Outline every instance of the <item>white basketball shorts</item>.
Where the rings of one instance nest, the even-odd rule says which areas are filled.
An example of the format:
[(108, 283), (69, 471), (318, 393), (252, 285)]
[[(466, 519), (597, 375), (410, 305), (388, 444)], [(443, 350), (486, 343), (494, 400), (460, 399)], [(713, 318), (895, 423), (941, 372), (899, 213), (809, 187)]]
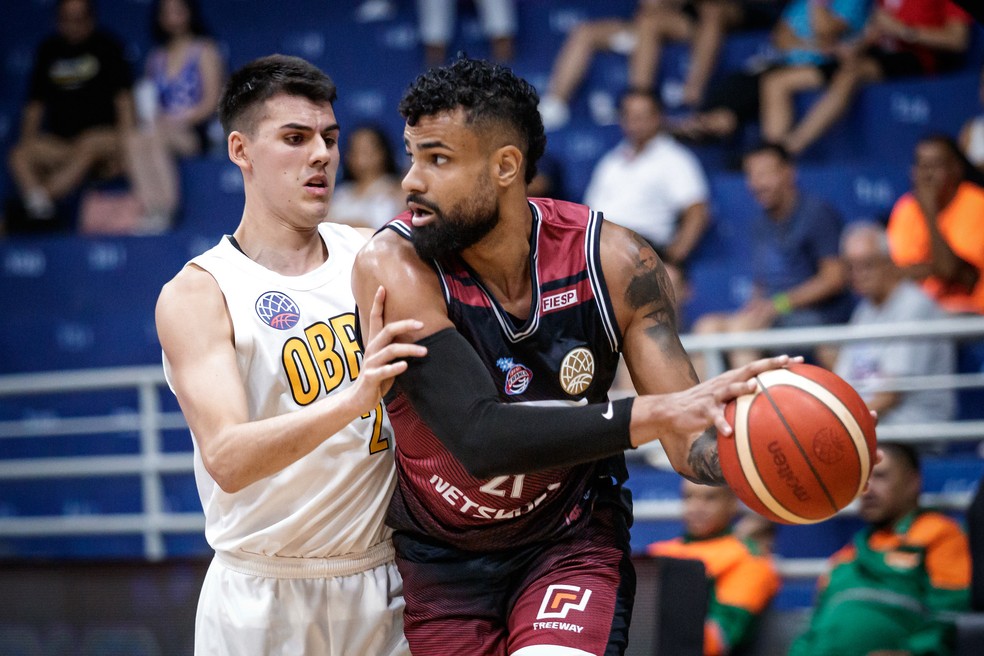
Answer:
[(409, 649), (403, 634), (403, 611), (402, 580), (394, 563), (392, 544), (380, 544), (358, 559), (321, 559), (250, 556), (239, 554), (217, 553), (206, 574), (199, 601), (195, 632), (195, 656), (409, 656)]

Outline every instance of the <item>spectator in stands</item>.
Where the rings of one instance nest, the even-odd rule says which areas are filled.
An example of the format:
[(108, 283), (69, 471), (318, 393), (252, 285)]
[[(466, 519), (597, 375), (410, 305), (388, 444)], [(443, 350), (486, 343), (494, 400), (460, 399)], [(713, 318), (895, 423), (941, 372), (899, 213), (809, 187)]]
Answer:
[(867, 16), (870, 0), (790, 0), (771, 34), (771, 39), (775, 52), (764, 60), (756, 58), (748, 70), (730, 74), (710, 91), (699, 111), (676, 121), (671, 130), (678, 135), (696, 140), (731, 137), (745, 123), (759, 119), (765, 100), (760, 91), (765, 78), (784, 79), (802, 76), (825, 79), (836, 66), (834, 53), (838, 47), (854, 39), (859, 35)]
[[(833, 368), (836, 373), (853, 384), (862, 394), (869, 409), (877, 411), (879, 425), (893, 425), (947, 421), (953, 418), (956, 400), (952, 389), (942, 389), (902, 392), (879, 389), (879, 385), (909, 376), (954, 374), (956, 366), (955, 346), (950, 339), (892, 339), (848, 343), (841, 347)], [(841, 255), (847, 268), (852, 287), (861, 299), (848, 323), (857, 326), (938, 319), (945, 315), (942, 309), (913, 282), (905, 278), (892, 261), (884, 228), (874, 223), (858, 222), (845, 228), (841, 241)]]
[(20, 138), (10, 153), (9, 163), (26, 214), (24, 226), (9, 226), (14, 230), (38, 230), (43, 221), (53, 228), (67, 228), (72, 218), (58, 214), (58, 202), (76, 192), (90, 175), (114, 176), (123, 172), (123, 141), (125, 133), (133, 125), (132, 75), (119, 40), (98, 28), (92, 4), (87, 0), (59, 0), (56, 5), (57, 25), (55, 34), (45, 39), (35, 53), (27, 104), (23, 110)]
[(738, 500), (729, 488), (700, 485), (684, 480), (681, 487), (683, 507), (682, 517), (685, 533), (682, 537), (649, 545), (647, 551), (649, 555), (702, 561), (712, 586), (705, 622), (704, 639), (704, 656), (723, 656), (744, 645), (753, 634), (756, 619), (764, 611), (780, 588), (780, 577), (769, 557), (759, 552), (753, 543), (742, 541), (732, 533), (731, 526), (738, 514)]
[[(850, 299), (846, 291), (846, 270), (838, 255), (838, 240), (843, 222), (839, 213), (825, 201), (799, 189), (794, 165), (788, 153), (780, 145), (764, 143), (749, 151), (744, 157), (744, 170), (748, 187), (762, 209), (752, 225), (752, 250), (747, 257), (754, 287), (752, 296), (744, 306), (732, 313), (714, 313), (701, 316), (695, 321), (694, 332), (700, 334), (759, 330), (774, 327), (798, 327), (843, 322), (849, 317)], [(731, 362), (746, 362), (757, 356), (752, 352), (735, 351), (730, 354)]]
[(765, 556), (773, 554), (774, 550), (777, 526), (774, 522), (754, 512), (747, 511), (738, 518), (733, 527), (733, 533), (740, 541), (751, 543), (759, 554)]
[(958, 147), (952, 138), (944, 135), (933, 135), (920, 140), (915, 149), (915, 163), (911, 171), (912, 189), (898, 200), (892, 210), (888, 226), (888, 237), (892, 258), (908, 277), (922, 281), (924, 290), (948, 311), (960, 313), (984, 313), (984, 281), (981, 274), (984, 269), (984, 189), (966, 180), (967, 168)]
[[(589, 69), (594, 53), (607, 50), (628, 56), (628, 77), (630, 86), (642, 89), (652, 89), (656, 83), (663, 44), (668, 41), (691, 42), (691, 60), (682, 92), (681, 103), (696, 107), (703, 97), (707, 84), (713, 73), (727, 30), (771, 26), (775, 21), (782, 3), (772, 0), (640, 0), (632, 18), (609, 17), (583, 22), (570, 32), (555, 61), (547, 92), (540, 107), (546, 131), (562, 127), (569, 121), (569, 105)], [(596, 117), (595, 121), (604, 122), (603, 118)]]
[[(968, 120), (962, 127), (959, 138), (959, 143), (961, 150), (968, 161), (984, 175), (984, 113)], [(982, 71), (979, 90), (981, 100), (984, 104), (984, 71)]]
[[(961, 63), (969, 43), (971, 17), (948, 0), (878, 0), (861, 38), (841, 45), (836, 52), (838, 61), (831, 67), (798, 67), (769, 73), (762, 80), (762, 130), (764, 138), (783, 143), (792, 154), (799, 154), (812, 144), (845, 113), (862, 85), (882, 80), (907, 76), (929, 76), (952, 70)], [(794, 127), (794, 100), (797, 93), (826, 87), (826, 91)]]
[(208, 150), (210, 128), (214, 122), (225, 73), (225, 66), (216, 44), (205, 29), (198, 0), (156, 0), (152, 14), (152, 32), (157, 46), (148, 53), (143, 80), (137, 86), (136, 99), (140, 127), (130, 132), (127, 139), (127, 161), (132, 184), (144, 211), (141, 232), (158, 233), (170, 227), (179, 204), (180, 184), (176, 158), (198, 155)]
[(355, 128), (349, 137), (342, 163), (343, 174), (342, 179), (336, 186), (329, 212), (329, 221), (370, 228), (379, 228), (405, 209), (405, 195), (401, 188), (401, 176), (392, 147), (383, 129), (374, 125), (366, 125)]
[(874, 466), (868, 487), (861, 497), (860, 512), (868, 526), (860, 531), (852, 542), (831, 557), (831, 571), (821, 579), (819, 596), (808, 630), (794, 642), (789, 656), (866, 656), (877, 653), (943, 656), (950, 653), (953, 627), (945, 613), (968, 609), (971, 564), (967, 539), (957, 523), (945, 515), (918, 508), (921, 479), (918, 453), (909, 444), (881, 443), (882, 460)]
[(661, 104), (653, 92), (643, 89), (631, 89), (623, 95), (620, 105), (620, 122), (624, 140), (602, 157), (595, 169), (585, 193), (584, 203), (596, 210), (602, 211), (607, 219), (637, 232), (664, 256), (664, 261), (677, 264), (685, 261), (699, 242), (709, 223), (707, 182), (696, 156), (662, 131), (663, 118)]
[[(641, 25), (660, 10), (661, 0), (639, 0), (635, 14), (631, 17), (612, 16), (581, 22), (570, 31), (555, 59), (546, 94), (541, 98), (539, 109), (545, 130), (549, 132), (564, 127), (570, 120), (569, 105), (590, 67), (595, 52), (607, 50), (628, 55), (628, 80), (630, 88), (651, 89), (654, 85), (657, 44), (651, 39), (641, 39)], [(594, 111), (596, 123), (609, 124), (609, 117)], [(602, 114), (608, 114), (607, 107), (602, 109)]]
[[(452, 37), (456, 18), (457, 0), (417, 0), (420, 36), (424, 46), (425, 62), (428, 67), (438, 66), (446, 62), (447, 47)], [(517, 24), (516, 17), (515, 0), (474, 0), (484, 31), (490, 40), (491, 58), (500, 62), (507, 62), (513, 59)]]

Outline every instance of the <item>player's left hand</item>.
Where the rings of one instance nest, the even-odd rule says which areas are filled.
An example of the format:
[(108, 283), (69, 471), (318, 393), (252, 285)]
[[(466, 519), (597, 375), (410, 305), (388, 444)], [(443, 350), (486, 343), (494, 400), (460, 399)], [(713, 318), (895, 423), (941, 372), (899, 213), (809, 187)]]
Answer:
[(375, 407), (390, 388), (394, 378), (405, 371), (408, 365), (406, 358), (426, 356), (427, 351), (426, 347), (412, 343), (402, 343), (394, 341), (399, 337), (420, 329), (423, 323), (412, 318), (385, 324), (383, 314), (385, 291), (381, 285), (376, 292), (371, 310), (362, 367), (353, 389), (353, 396), (365, 412)]

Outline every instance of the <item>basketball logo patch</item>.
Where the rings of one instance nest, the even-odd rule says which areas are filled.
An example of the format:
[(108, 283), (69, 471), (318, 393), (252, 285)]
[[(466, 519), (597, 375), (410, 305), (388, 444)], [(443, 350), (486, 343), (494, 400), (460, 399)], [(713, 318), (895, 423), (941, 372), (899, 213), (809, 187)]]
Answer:
[(300, 319), (299, 308), (291, 298), (282, 292), (270, 291), (260, 295), (255, 304), (255, 310), (260, 319), (269, 326), (278, 330), (287, 330), (294, 327)]
[(838, 440), (837, 436), (831, 428), (821, 428), (814, 436), (812, 448), (814, 455), (823, 463), (829, 465), (835, 464), (844, 458), (846, 454), (845, 446)]
[(559, 373), (559, 381), (565, 392), (573, 396), (581, 395), (590, 385), (593, 379), (595, 364), (593, 353), (587, 347), (576, 347), (567, 353), (562, 360)]
[(569, 585), (554, 584), (548, 587), (543, 599), (536, 619), (556, 618), (561, 619), (567, 618), (569, 611), (583, 611), (586, 607), (592, 593), (590, 589)]
[(497, 362), (497, 367), (506, 374), (504, 386), (504, 392), (508, 395), (519, 395), (526, 391), (532, 379), (533, 373), (529, 368), (521, 364), (515, 363), (512, 358), (500, 358)]

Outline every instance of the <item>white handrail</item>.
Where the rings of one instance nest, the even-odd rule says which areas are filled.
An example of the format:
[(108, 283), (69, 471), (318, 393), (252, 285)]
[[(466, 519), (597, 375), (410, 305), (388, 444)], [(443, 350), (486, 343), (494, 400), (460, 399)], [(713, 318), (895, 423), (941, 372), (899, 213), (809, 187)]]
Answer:
[[(54, 479), (86, 477), (141, 476), (143, 511), (138, 514), (66, 515), (50, 517), (0, 517), (0, 537), (24, 537), (140, 533), (144, 536), (144, 554), (150, 561), (166, 557), (165, 534), (200, 533), (205, 527), (201, 513), (171, 512), (164, 505), (161, 476), (194, 471), (191, 453), (162, 453), (161, 432), (187, 428), (181, 412), (161, 410), (158, 394), (167, 386), (159, 365), (22, 374), (0, 376), (0, 397), (131, 389), (138, 392), (138, 408), (135, 413), (69, 417), (52, 416), (0, 421), (0, 439), (103, 434), (137, 434), (140, 454), (125, 455), (0, 459), (0, 480)], [(963, 317), (922, 322), (864, 326), (830, 326), (708, 336), (685, 335), (681, 338), (688, 352), (702, 352), (709, 363), (723, 363), (724, 352), (737, 348), (780, 348), (854, 342), (858, 340), (915, 337), (984, 338), (984, 317)], [(984, 421), (961, 421), (936, 424), (879, 427), (880, 439), (923, 442), (984, 439)], [(924, 376), (891, 381), (885, 389), (910, 390), (941, 387), (959, 388), (984, 387), (984, 372), (947, 376)], [(677, 500), (639, 500), (634, 508), (638, 520), (679, 519), (681, 510)], [(780, 562), (781, 570), (790, 576), (814, 576), (821, 571), (822, 560), (792, 559)], [(966, 492), (925, 495), (924, 500), (938, 507), (960, 510), (970, 501)], [(850, 506), (842, 512), (849, 514), (855, 511)], [(639, 457), (641, 452), (631, 452), (629, 457)]]
[(977, 338), (984, 337), (984, 316), (975, 316), (854, 326), (834, 325), (801, 328), (790, 328), (707, 335), (686, 334), (680, 337), (684, 347), (689, 352), (703, 352), (708, 377), (725, 371), (724, 352), (737, 349), (760, 349), (781, 350), (794, 347), (811, 347), (820, 344), (838, 344), (880, 339), (894, 339), (918, 337), (948, 337), (956, 339)]

